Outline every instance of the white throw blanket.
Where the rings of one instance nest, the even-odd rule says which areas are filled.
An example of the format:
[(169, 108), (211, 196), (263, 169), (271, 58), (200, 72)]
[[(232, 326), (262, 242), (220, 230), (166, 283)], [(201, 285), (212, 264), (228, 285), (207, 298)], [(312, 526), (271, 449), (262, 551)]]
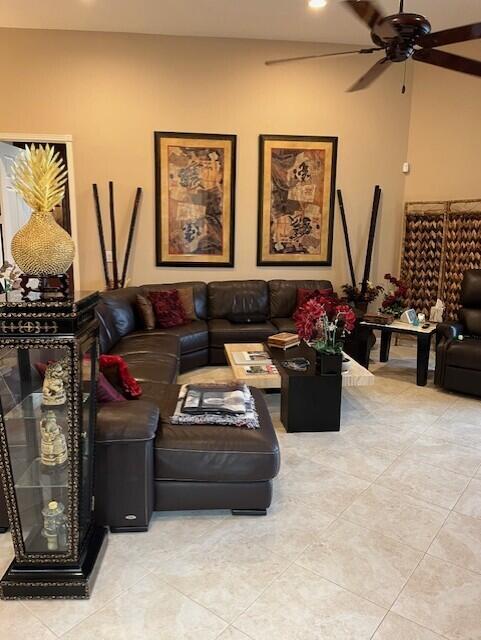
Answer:
[[(255, 405), (254, 399), (247, 385), (241, 385), (239, 388), (243, 391), (246, 408), (245, 414), (231, 415), (207, 414), (209, 413), (194, 415), (183, 413), (182, 408), (183, 404), (189, 385), (182, 385), (178, 398), (175, 411), (170, 420), (173, 425), (205, 425), (220, 426), (243, 427), (251, 429), (259, 429), (259, 417)], [(215, 388), (216, 385), (209, 384), (205, 388)], [(219, 388), (223, 388), (227, 385), (217, 385)], [(199, 387), (198, 383), (195, 387)]]

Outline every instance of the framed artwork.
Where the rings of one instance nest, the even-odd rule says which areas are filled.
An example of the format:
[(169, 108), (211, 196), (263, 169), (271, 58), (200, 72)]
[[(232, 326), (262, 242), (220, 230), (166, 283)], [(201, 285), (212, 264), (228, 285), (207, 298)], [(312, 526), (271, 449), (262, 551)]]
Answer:
[(337, 150), (338, 137), (286, 136), (260, 135), (259, 191), (258, 236), (257, 265), (300, 266), (313, 265), (328, 266), (332, 264), (332, 248)]
[(229, 135), (155, 132), (156, 210), (156, 266), (173, 266), (232, 267), (234, 262), (235, 185), (236, 165), (236, 135)]

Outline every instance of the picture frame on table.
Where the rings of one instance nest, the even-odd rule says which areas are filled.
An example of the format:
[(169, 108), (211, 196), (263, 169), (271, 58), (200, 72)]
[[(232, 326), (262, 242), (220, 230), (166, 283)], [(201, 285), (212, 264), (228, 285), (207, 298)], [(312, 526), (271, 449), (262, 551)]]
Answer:
[(235, 234), (236, 135), (162, 132), (156, 131), (154, 135), (155, 151), (156, 266), (209, 267), (234, 267)]
[(259, 135), (259, 179), (257, 266), (332, 266), (333, 231), (338, 138), (321, 136)]

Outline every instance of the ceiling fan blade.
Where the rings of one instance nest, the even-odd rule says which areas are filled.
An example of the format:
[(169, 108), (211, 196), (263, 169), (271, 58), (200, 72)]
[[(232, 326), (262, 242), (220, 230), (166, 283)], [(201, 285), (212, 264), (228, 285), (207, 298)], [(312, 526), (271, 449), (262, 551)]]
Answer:
[(432, 48), (481, 38), (481, 23), (476, 23), (474, 24), (461, 26), (428, 34), (419, 38), (416, 43), (425, 48)]
[(421, 49), (414, 52), (413, 59), (419, 61), (452, 70), (476, 76), (481, 77), (481, 61), (467, 58), (436, 49)]
[(353, 92), (361, 90), (366, 88), (375, 80), (386, 70), (389, 68), (392, 63), (385, 57), (380, 60), (373, 66), (369, 69), (367, 73), (362, 76), (358, 81), (347, 90), (349, 92)]
[(347, 51), (330, 53), (326, 54), (318, 54), (303, 56), (294, 57), (281, 59), (269, 60), (265, 62), (266, 66), (286, 63), (291, 62), (307, 60), (312, 59), (332, 57), (337, 56), (357, 54), (365, 54), (372, 53), (376, 51), (381, 50), (380, 48), (370, 48), (368, 49), (364, 49)]
[(395, 38), (399, 35), (390, 23), (383, 23), (384, 16), (376, 6), (374, 3), (369, 0), (344, 0), (344, 4), (348, 7), (369, 27), (371, 31), (376, 27), (379, 35), (384, 38)]

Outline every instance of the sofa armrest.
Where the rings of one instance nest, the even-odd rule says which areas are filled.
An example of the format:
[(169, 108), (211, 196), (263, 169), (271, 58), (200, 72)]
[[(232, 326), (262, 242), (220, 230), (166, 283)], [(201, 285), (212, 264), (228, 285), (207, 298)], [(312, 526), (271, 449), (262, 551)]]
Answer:
[(149, 441), (155, 437), (159, 422), (159, 407), (152, 402), (144, 400), (129, 400), (131, 401), (107, 403), (100, 405), (97, 414), (96, 443), (123, 443)]
[(436, 336), (437, 344), (443, 337), (447, 340), (458, 338), (462, 333), (464, 328), (461, 323), (443, 323), (438, 324), (436, 328)]
[(95, 450), (95, 518), (98, 524), (110, 526), (111, 531), (144, 531), (148, 528), (153, 509), (154, 495), (154, 439), (157, 431), (159, 419), (159, 408), (150, 401), (135, 400), (101, 405), (98, 411)]

